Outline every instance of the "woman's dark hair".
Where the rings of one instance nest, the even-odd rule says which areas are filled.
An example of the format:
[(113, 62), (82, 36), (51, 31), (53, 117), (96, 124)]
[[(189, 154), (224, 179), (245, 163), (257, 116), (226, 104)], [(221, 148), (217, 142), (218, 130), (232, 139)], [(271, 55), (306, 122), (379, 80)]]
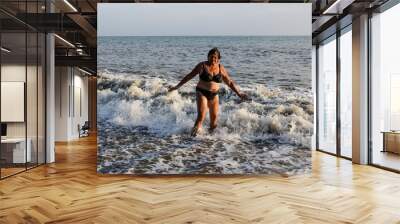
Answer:
[(218, 59), (221, 59), (221, 55), (219, 50), (217, 50), (219, 49), (215, 47), (211, 49), (208, 53), (208, 57), (210, 57), (210, 55), (212, 55), (216, 53), (218, 55)]

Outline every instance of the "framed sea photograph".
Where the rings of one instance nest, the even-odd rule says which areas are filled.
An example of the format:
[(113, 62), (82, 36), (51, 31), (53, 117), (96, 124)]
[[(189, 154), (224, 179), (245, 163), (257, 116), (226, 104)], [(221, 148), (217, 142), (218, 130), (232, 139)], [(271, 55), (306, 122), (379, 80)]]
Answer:
[(311, 4), (253, 4), (245, 3), (169, 4), (165, 3), (135, 4), (100, 3), (98, 7), (98, 157), (97, 171), (102, 174), (132, 174), (139, 175), (182, 174), (186, 175), (199, 174), (219, 175), (224, 174), (290, 175), (306, 173), (311, 170), (311, 141), (314, 109), (311, 76)]

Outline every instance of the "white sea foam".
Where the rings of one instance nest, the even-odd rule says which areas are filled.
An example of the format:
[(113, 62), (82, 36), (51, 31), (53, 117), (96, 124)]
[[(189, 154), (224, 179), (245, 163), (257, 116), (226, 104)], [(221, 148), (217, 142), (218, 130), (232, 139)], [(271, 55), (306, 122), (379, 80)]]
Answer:
[[(300, 89), (288, 91), (276, 88), (258, 85), (252, 89), (245, 87), (241, 88), (252, 97), (252, 101), (240, 103), (239, 99), (224, 87), (221, 91), (218, 130), (212, 135), (204, 134), (200, 134), (199, 138), (212, 138), (253, 139), (271, 137), (277, 138), (284, 143), (309, 146), (313, 127), (312, 120), (312, 114), (307, 108), (311, 104), (309, 92)], [(178, 135), (190, 132), (197, 115), (194, 87), (189, 85), (177, 91), (167, 93), (167, 81), (159, 78), (153, 78), (137, 81), (130, 79), (125, 79), (117, 75), (102, 74), (99, 80), (99, 89), (98, 93), (99, 103), (99, 119), (112, 122), (117, 125), (144, 126), (154, 133), (161, 135)], [(203, 126), (205, 130), (209, 122), (208, 115)]]

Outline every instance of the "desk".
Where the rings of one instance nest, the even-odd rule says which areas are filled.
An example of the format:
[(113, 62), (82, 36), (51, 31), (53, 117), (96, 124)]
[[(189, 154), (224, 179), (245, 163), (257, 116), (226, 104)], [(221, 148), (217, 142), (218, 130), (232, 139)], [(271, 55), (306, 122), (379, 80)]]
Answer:
[(32, 143), (30, 138), (27, 138), (26, 142), (28, 143), (26, 149), (27, 149), (25, 153), (25, 138), (7, 138), (5, 139), (1, 139), (1, 143), (2, 157), (9, 163), (20, 163), (31, 162), (31, 143)]
[(383, 151), (381, 152), (390, 152), (398, 154), (400, 154), (400, 132), (398, 131), (387, 131), (383, 132), (380, 133), (383, 133)]

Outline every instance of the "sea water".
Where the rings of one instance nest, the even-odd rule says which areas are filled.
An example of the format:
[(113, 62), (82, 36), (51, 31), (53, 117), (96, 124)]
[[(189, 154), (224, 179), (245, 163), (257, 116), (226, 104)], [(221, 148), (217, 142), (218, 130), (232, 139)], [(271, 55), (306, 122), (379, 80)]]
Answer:
[[(310, 148), (313, 125), (313, 100), (311, 84), (311, 37), (242, 37), (99, 37), (98, 42), (98, 172), (105, 173), (149, 174), (281, 174), (285, 175), (309, 171), (311, 152)], [(197, 137), (190, 137), (190, 133), (197, 115), (195, 87), (199, 80), (198, 75), (178, 90), (167, 94), (168, 87), (175, 85), (200, 62), (207, 60), (207, 52), (217, 46), (221, 53), (221, 62), (240, 89), (252, 99), (243, 103), (237, 95), (225, 85), (221, 84), (219, 103), (218, 127), (214, 133), (208, 133), (209, 121), (208, 113), (202, 131)]]

